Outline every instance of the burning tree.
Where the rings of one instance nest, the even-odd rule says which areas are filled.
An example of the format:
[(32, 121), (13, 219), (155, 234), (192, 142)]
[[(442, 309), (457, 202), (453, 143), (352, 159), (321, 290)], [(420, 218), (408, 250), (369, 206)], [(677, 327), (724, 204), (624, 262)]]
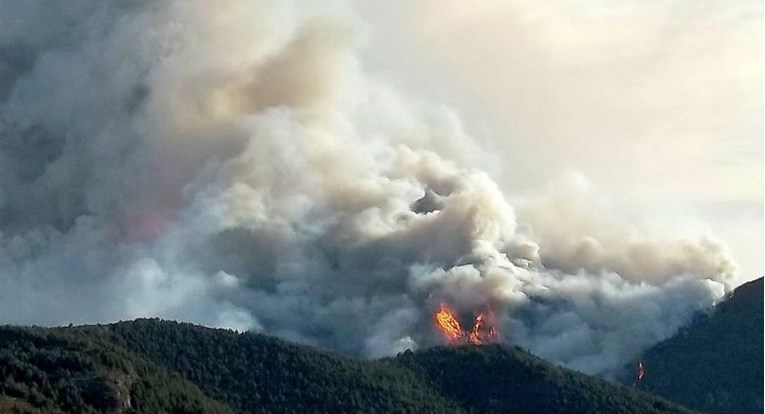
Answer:
[(454, 344), (467, 342), (473, 345), (479, 345), (498, 341), (499, 336), (493, 320), (494, 320), (493, 314), (488, 307), (484, 312), (477, 315), (471, 329), (467, 331), (463, 329), (454, 311), (449, 308), (446, 304), (442, 303), (435, 314), (435, 318), (436, 326), (450, 344)]

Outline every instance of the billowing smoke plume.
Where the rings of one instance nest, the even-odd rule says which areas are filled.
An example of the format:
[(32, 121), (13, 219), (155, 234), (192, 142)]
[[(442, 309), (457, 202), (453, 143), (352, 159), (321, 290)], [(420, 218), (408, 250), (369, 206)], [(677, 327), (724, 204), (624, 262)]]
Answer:
[(468, 137), (450, 110), (412, 101), (364, 71), (355, 54), (364, 25), (348, 11), (322, 3), (320, 9), (310, 10), (282, 1), (260, 2), (113, 2), (60, 3), (4, 2), (0, 7), (0, 313), (4, 323), (66, 324), (158, 316), (240, 329), (250, 329), (359, 355), (376, 357), (440, 340), (431, 327), (433, 310), (444, 300), (467, 317), (489, 304), (497, 314), (504, 338), (561, 363), (590, 372), (606, 372), (646, 346), (669, 335), (697, 311), (719, 299), (735, 270), (720, 244), (710, 240), (666, 240), (651, 238), (610, 209), (579, 178), (570, 179), (514, 210), (485, 167), (498, 161)]

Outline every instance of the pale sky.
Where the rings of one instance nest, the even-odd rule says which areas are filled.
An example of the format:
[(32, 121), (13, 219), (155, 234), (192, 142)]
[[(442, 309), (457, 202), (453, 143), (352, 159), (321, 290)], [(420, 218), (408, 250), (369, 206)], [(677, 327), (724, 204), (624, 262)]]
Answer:
[(706, 234), (725, 241), (738, 265), (740, 282), (755, 278), (763, 274), (763, 2), (747, 0), (719, 2), (631, 1), (529, 1), (521, 0), (449, 1), (433, 0), (414, 4), (408, 1), (358, 2), (355, 7), (367, 26), (363, 37), (364, 63), (373, 72), (420, 99), (441, 103), (456, 111), (469, 133), (497, 148), (501, 163), (500, 180), (509, 198), (534, 194), (569, 171), (581, 173), (600, 193), (666, 237), (698, 237)]

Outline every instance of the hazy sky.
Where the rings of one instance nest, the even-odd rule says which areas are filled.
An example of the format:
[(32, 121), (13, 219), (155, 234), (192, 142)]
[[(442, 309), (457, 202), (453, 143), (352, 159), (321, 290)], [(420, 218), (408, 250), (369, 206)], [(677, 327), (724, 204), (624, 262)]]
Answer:
[(443, 301), (468, 320), (490, 305), (503, 341), (525, 347), (545, 358), (587, 372), (611, 375), (647, 347), (672, 335), (698, 312), (710, 308), (738, 283), (763, 273), (761, 5), (645, 2), (623, 3), (480, 1), (320, 2), (253, 0), (147, 2), (0, 2), (0, 323), (54, 325), (159, 317), (260, 332), (355, 355), (376, 357), (443, 342), (433, 325), (433, 315)]
[(740, 267), (741, 282), (763, 274), (763, 10), (761, 1), (548, 1), (504, 0), (454, 1), (423, 1), (355, 2), (367, 23), (365, 57), (371, 67), (411, 93), (455, 108), (471, 133), (498, 147), (502, 171), (501, 183), (509, 197), (527, 195), (570, 170), (580, 172), (600, 193), (656, 230), (674, 236), (711, 234), (725, 241)]

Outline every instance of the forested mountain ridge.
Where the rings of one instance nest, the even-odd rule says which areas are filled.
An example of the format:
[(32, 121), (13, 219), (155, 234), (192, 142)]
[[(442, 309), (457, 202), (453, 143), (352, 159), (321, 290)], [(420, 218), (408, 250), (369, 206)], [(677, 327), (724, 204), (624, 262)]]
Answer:
[(701, 315), (677, 334), (647, 350), (641, 357), (646, 370), (646, 377), (637, 387), (704, 412), (713, 413), (763, 413), (763, 277), (740, 286), (708, 314)]
[(438, 394), (433, 387), (410, 371), (390, 363), (360, 360), (288, 342), (261, 334), (236, 332), (202, 327), (184, 323), (144, 319), (101, 327), (109, 333), (115, 342), (191, 380), (213, 397), (228, 403), (239, 412), (399, 412), (445, 413), (462, 411), (458, 405)]
[(596, 377), (558, 367), (519, 348), (496, 344), (482, 346), (436, 347), (425, 349), (419, 352), (400, 354), (395, 360), (397, 364), (405, 366), (425, 376), (445, 395), (450, 395), (473, 412), (482, 413), (547, 413), (574, 414), (599, 413), (690, 413), (686, 408), (629, 387), (621, 387)]
[(554, 366), (517, 348), (499, 345), (430, 348), (376, 361), (359, 360), (258, 334), (237, 332), (155, 319), (141, 319), (117, 324), (51, 328), (0, 327), (0, 411), (26, 413), (47, 412), (203, 413), (232, 412), (253, 413), (352, 412), (494, 413), (515, 412), (538, 413), (685, 413), (686, 409), (642, 392)]
[(129, 413), (178, 412), (233, 413), (229, 407), (208, 397), (194, 384), (96, 335), (85, 334), (78, 328), (58, 328), (18, 327), (2, 326), (0, 330), (0, 412), (89, 413), (124, 412)]

